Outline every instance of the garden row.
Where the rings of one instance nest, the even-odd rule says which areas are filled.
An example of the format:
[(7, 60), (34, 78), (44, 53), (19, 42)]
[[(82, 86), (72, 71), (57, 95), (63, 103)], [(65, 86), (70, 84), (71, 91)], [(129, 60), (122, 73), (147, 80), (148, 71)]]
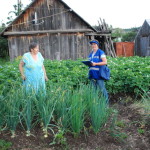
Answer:
[(55, 130), (61, 129), (61, 131), (67, 132), (69, 131), (75, 135), (79, 135), (82, 130), (86, 127), (92, 129), (96, 134), (100, 129), (106, 122), (108, 118), (110, 113), (110, 109), (108, 109), (105, 99), (99, 92), (87, 85), (80, 85), (77, 89), (73, 90), (65, 85), (63, 86), (58, 86), (50, 84), (47, 90), (47, 94), (40, 92), (36, 96), (33, 92), (26, 94), (22, 88), (12, 87), (9, 93), (5, 96), (0, 96), (0, 132), (6, 130), (11, 131), (12, 137), (15, 137), (15, 133), (18, 128), (22, 130), (26, 130), (26, 135), (29, 136), (32, 134), (31, 129), (35, 128), (35, 126), (39, 128), (40, 127), (43, 132), (44, 137), (47, 137), (50, 132), (55, 134)]
[[(150, 88), (150, 57), (130, 57), (124, 58), (126, 57), (114, 58), (108, 57), (108, 65), (111, 70), (111, 78), (110, 80), (106, 82), (106, 86), (109, 92), (110, 93), (114, 94), (119, 93), (130, 93), (139, 94), (139, 91), (143, 90), (147, 92)], [(45, 60), (45, 65), (48, 77), (50, 82), (54, 84), (58, 84), (60, 85), (65, 83), (65, 85), (72, 87), (77, 87), (79, 83), (87, 84), (89, 81), (87, 77), (88, 75), (88, 68), (80, 62), (82, 61), (80, 60), (75, 61), (71, 60), (67, 60), (57, 61)], [(0, 64), (0, 91), (4, 90), (4, 93), (8, 92), (9, 88), (13, 86), (20, 85), (22, 82), (20, 76), (19, 70), (18, 69), (18, 65), (19, 61), (15, 60), (17, 61)], [(48, 82), (47, 85), (48, 86), (49, 86)]]

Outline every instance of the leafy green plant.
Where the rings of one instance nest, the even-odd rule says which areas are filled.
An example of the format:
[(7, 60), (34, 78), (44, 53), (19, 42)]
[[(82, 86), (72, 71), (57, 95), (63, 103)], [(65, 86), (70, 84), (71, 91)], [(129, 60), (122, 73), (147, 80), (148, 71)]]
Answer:
[[(106, 82), (106, 87), (109, 93), (110, 93), (114, 94), (123, 92), (124, 93), (133, 93), (137, 96), (142, 88), (145, 92), (150, 90), (149, 84), (150, 86), (150, 57), (141, 57), (135, 56), (133, 57), (122, 57), (114, 58), (108, 57), (108, 65), (111, 70), (111, 78), (110, 80)], [(44, 64), (46, 69), (49, 80), (47, 84), (48, 87), (50, 82), (51, 83), (61, 85), (66, 84), (68, 88), (72, 87), (76, 88), (80, 83), (86, 84), (90, 81), (87, 78), (88, 68), (80, 62), (82, 61), (80, 60), (75, 60), (77, 61), (69, 60), (65, 60), (59, 61), (53, 60), (45, 60)], [(20, 86), (18, 85), (22, 83), (20, 76), (20, 74), (18, 68), (18, 64), (19, 62), (20, 61), (16, 60), (12, 62), (2, 63), (0, 65), (0, 91), (3, 91), (2, 95), (5, 95), (9, 91), (11, 86), (13, 85)]]
[(137, 129), (137, 130), (139, 134), (144, 134), (145, 132), (145, 130), (140, 128)]
[(11, 142), (8, 142), (4, 140), (0, 139), (0, 149), (3, 150), (7, 150), (11, 148), (12, 144)]
[(116, 126), (123, 128), (126, 126), (123, 120), (118, 121), (116, 122)]
[(51, 145), (55, 144), (59, 144), (65, 146), (67, 145), (67, 140), (64, 135), (65, 133), (65, 131), (60, 128), (59, 128), (57, 133), (54, 135), (54, 139), (53, 140), (50, 144)]

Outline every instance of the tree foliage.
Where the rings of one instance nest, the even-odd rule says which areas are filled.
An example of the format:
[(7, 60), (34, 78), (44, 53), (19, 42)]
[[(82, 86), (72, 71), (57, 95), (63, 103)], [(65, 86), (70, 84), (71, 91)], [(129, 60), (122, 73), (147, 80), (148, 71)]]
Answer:
[[(0, 56), (1, 58), (5, 58), (8, 57), (8, 43), (7, 39), (1, 36), (0, 37)], [(2, 32), (5, 27), (6, 27), (4, 23), (1, 25), (0, 26), (0, 32)]]
[(113, 31), (112, 36), (115, 37), (114, 42), (130, 42), (134, 41), (136, 35), (139, 29), (139, 27), (135, 27), (135, 28), (122, 29), (120, 28), (114, 28)]
[(125, 33), (122, 37), (122, 41), (125, 42), (127, 41), (130, 42), (134, 41), (135, 37), (137, 33), (133, 31), (132, 31)]
[[(13, 16), (14, 16), (16, 17), (19, 16), (23, 10), (23, 4), (22, 3), (21, 0), (18, 0), (18, 4), (13, 5), (14, 10), (10, 11), (8, 14), (9, 16), (7, 18), (8, 19), (8, 22), (6, 24), (10, 24), (13, 21)], [(12, 15), (14, 15), (12, 16)], [(11, 15), (10, 14), (11, 14)]]

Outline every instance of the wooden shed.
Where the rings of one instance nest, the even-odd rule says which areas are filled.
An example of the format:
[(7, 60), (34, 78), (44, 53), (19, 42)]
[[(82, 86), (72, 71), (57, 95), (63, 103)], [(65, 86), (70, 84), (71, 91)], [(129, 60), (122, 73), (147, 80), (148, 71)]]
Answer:
[[(101, 32), (99, 33), (89, 24), (69, 7), (66, 3), (61, 0), (35, 0), (6, 28), (1, 34), (1, 35), (8, 38), (8, 42), (10, 59), (13, 60), (15, 57), (23, 55), (26, 52), (28, 52), (29, 43), (34, 41), (38, 42), (40, 47), (40, 51), (44, 57), (50, 59), (54, 60), (55, 59), (60, 60), (65, 59), (69, 59), (86, 58), (90, 51), (89, 41), (94, 38), (98, 39), (99, 41), (105, 36), (110, 35), (110, 32), (105, 33)], [(103, 45), (100, 46), (104, 47)]]
[(140, 56), (150, 56), (150, 20), (145, 20), (142, 26), (139, 30), (139, 31), (136, 36), (135, 41), (135, 55)]

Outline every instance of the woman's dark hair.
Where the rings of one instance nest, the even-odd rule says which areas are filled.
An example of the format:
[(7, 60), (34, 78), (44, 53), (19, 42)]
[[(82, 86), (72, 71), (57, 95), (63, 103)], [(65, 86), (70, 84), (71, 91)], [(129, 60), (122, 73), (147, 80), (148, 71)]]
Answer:
[(29, 49), (30, 53), (32, 48), (33, 49), (37, 47), (38, 45), (38, 43), (32, 42), (31, 44), (30, 42)]

